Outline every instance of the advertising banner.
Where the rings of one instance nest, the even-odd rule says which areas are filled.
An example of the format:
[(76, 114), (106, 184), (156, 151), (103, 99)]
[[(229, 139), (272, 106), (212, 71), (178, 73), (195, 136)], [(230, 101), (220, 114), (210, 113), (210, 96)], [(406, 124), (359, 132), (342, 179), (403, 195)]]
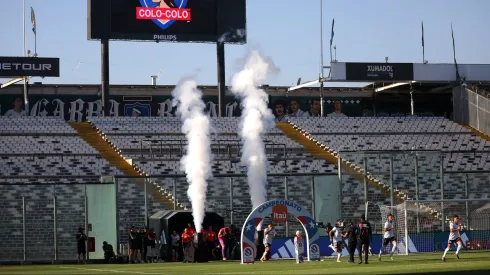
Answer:
[[(26, 110), (29, 116), (55, 116), (60, 117), (68, 121), (86, 121), (87, 117), (101, 116), (102, 108), (100, 97), (96, 95), (50, 94), (32, 94), (29, 96), (30, 106), (30, 110)], [(175, 116), (175, 112), (176, 108), (172, 105), (172, 100), (171, 96), (148, 96), (144, 95), (132, 96), (126, 96), (112, 95), (109, 100), (109, 104), (110, 116), (160, 116), (164, 117)], [(319, 112), (319, 105), (307, 104), (317, 98), (310, 97), (290, 97), (286, 100), (279, 98), (272, 97), (270, 105), (273, 113), (276, 117), (276, 121), (286, 121), (288, 115), (294, 112), (303, 116)], [(23, 98), (22, 94), (0, 94), (0, 116), (19, 116), (26, 115), (23, 104)], [(225, 108), (225, 117), (237, 117), (241, 115), (241, 109), (240, 102), (232, 96), (226, 96), (223, 101)], [(342, 106), (345, 106), (346, 115), (351, 116), (358, 115), (361, 111), (362, 104), (360, 104), (362, 99), (350, 99), (348, 100), (342, 100)], [(206, 112), (211, 117), (218, 117), (218, 96), (204, 96), (203, 100), (206, 105)], [(325, 104), (326, 110), (332, 113), (334, 104), (332, 100), (328, 99)]]
[(26, 76), (39, 77), (60, 77), (60, 62), (59, 58), (26, 57), (0, 57), (0, 77), (22, 77)]
[[(410, 253), (431, 252), (442, 251), (447, 247), (449, 232), (429, 232), (417, 234), (415, 233), (409, 235), (409, 245), (408, 249)], [(462, 232), (461, 237), (463, 244), (464, 250), (486, 250), (490, 249), (490, 239), (487, 237), (490, 236), (490, 231), (469, 231), (467, 232)], [(293, 238), (275, 238), (272, 243), (271, 252), (272, 258), (295, 258)], [(330, 242), (329, 237), (320, 237), (317, 242), (319, 249), (319, 253), (321, 257), (337, 255), (329, 246)], [(370, 244), (372, 253), (378, 255), (382, 244), (382, 235), (373, 235), (373, 239)], [(404, 239), (398, 239), (398, 254), (405, 254), (405, 243)], [(347, 241), (344, 239), (344, 248), (341, 255), (348, 255), (347, 246)], [(391, 251), (390, 244), (386, 249), (386, 251)], [(355, 253), (357, 254), (357, 248)]]
[(368, 82), (373, 81), (385, 81), (389, 82), (402, 81), (410, 81), (414, 79), (414, 74), (413, 63), (346, 63), (346, 81), (364, 81)]

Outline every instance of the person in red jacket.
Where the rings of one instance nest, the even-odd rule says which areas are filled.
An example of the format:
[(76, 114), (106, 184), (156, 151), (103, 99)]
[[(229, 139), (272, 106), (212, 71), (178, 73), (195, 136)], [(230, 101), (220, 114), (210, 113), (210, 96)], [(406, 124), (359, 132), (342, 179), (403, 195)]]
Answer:
[(196, 232), (196, 231), (190, 222), (189, 224), (188, 222), (187, 230), (189, 235), (194, 236), (194, 235)]
[(212, 226), (209, 226), (205, 236), (206, 243), (209, 251), (209, 255), (213, 257), (214, 260), (216, 257), (215, 253), (216, 241), (216, 234), (213, 230)]
[(187, 258), (188, 258), (189, 254), (188, 256), (189, 247), (193, 244), (191, 242), (192, 240), (192, 236), (189, 232), (188, 228), (186, 228), (185, 227), (184, 232), (181, 237), (183, 246), (184, 259), (184, 263), (188, 262)]

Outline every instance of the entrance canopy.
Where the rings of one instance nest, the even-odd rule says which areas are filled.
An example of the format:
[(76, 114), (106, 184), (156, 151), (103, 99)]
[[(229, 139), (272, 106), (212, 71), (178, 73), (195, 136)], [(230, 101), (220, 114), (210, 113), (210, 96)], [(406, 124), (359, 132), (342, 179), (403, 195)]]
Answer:
[(320, 260), (320, 251), (318, 242), (319, 240), (318, 229), (314, 220), (305, 208), (293, 201), (285, 200), (274, 200), (272, 201), (268, 201), (255, 208), (246, 219), (242, 229), (241, 240), (241, 255), (242, 263), (253, 263), (255, 259), (254, 254), (256, 247), (255, 243), (256, 231), (257, 226), (262, 222), (265, 217), (272, 215), (273, 222), (279, 223), (287, 221), (289, 214), (293, 215), (302, 225), (306, 234), (305, 239), (307, 258), (309, 261)]

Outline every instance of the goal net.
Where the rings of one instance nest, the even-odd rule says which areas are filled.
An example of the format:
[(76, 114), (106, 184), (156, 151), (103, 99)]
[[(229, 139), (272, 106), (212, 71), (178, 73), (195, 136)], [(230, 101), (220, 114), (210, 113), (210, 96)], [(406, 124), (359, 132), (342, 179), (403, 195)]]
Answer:
[[(392, 207), (379, 205), (382, 224), (383, 226), (389, 214), (393, 214), (393, 219), (395, 235), (398, 241), (397, 246), (398, 253), (407, 255), (410, 253), (442, 251), (446, 248), (449, 234), (449, 224), (454, 215), (458, 215), (462, 226), (461, 237), (465, 250), (485, 250), (490, 249), (490, 199), (456, 199), (452, 200), (425, 200), (421, 201), (409, 200), (401, 204)], [(391, 251), (391, 247), (388, 246), (384, 252)]]

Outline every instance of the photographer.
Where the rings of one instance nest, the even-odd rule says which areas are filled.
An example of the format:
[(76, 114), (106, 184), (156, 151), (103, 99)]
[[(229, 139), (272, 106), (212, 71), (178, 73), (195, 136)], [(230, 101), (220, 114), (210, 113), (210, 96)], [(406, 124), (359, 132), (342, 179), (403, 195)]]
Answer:
[(231, 226), (230, 224), (229, 234), (227, 235), (228, 251), (227, 255), (227, 259), (232, 260), (233, 260), (236, 253), (234, 251), (237, 246), (237, 235), (239, 234), (237, 228), (232, 224)]
[(87, 237), (84, 232), (84, 229), (80, 227), (78, 230), (78, 232), (76, 235), (77, 244), (78, 264), (82, 263), (81, 262), (81, 257), (84, 264), (86, 263), (86, 242), (88, 238)]
[(111, 263), (111, 260), (114, 256), (115, 258), (115, 252), (114, 254), (113, 246), (107, 243), (107, 241), (104, 241), (103, 244), (102, 248), (104, 253), (104, 260), (105, 258), (106, 262)]

